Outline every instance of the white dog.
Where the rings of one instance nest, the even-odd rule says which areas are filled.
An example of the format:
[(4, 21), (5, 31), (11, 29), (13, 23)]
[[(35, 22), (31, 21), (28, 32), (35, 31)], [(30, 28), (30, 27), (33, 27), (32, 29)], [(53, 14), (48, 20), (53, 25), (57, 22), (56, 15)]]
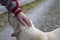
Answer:
[(15, 16), (11, 15), (9, 15), (8, 18), (9, 22), (12, 26), (15, 32), (11, 35), (14, 36), (15, 36), (17, 40), (60, 40), (60, 28), (57, 29), (51, 32), (43, 32), (36, 28), (34, 26), (31, 20), (32, 27), (28, 27), (27, 25), (23, 26), (16, 18)]

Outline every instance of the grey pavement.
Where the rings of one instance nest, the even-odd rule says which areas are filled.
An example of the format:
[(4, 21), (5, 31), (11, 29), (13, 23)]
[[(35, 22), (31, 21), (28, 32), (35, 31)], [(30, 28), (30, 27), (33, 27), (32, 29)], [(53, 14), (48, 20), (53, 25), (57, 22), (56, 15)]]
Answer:
[(11, 26), (8, 25), (6, 26), (1, 30), (3, 31), (0, 31), (0, 40), (16, 40), (16, 38), (12, 37), (11, 38), (11, 33), (13, 33), (14, 32)]
[[(48, 0), (48, 2), (47, 1), (41, 5), (40, 3), (39, 5), (27, 13), (30, 18), (33, 22), (35, 26), (39, 29), (43, 31), (51, 31), (54, 30), (55, 28), (57, 28), (56, 26), (58, 26), (59, 27), (59, 25), (56, 24), (57, 21), (55, 21), (57, 19), (57, 17), (55, 17), (56, 16), (56, 13), (57, 11), (56, 11), (57, 9), (54, 9), (54, 8), (58, 8), (58, 5), (57, 5), (57, 0)], [(55, 13), (51, 13), (55, 11)], [(57, 5), (57, 7), (55, 7)], [(53, 9), (55, 10), (53, 11)], [(55, 14), (55, 15), (54, 15)], [(58, 15), (57, 16), (58, 16)]]
[(19, 4), (20, 6), (24, 5), (28, 3), (30, 3), (36, 0), (19, 0)]

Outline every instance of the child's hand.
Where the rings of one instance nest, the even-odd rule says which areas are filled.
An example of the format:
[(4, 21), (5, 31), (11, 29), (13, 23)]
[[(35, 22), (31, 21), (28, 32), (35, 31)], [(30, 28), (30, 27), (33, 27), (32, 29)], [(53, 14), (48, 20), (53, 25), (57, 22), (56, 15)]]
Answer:
[(24, 25), (26, 25), (27, 24), (30, 28), (31, 24), (30, 19), (24, 14), (22, 13), (24, 12), (22, 12), (18, 14), (17, 17), (20, 22)]

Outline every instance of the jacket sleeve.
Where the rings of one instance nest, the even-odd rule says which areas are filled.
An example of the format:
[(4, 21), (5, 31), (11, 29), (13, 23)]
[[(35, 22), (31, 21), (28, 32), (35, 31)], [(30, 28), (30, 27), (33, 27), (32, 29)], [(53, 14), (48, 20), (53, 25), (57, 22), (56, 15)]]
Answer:
[(6, 6), (6, 7), (8, 11), (16, 14), (16, 16), (19, 12), (23, 12), (22, 11), (20, 7), (19, 9), (18, 0), (0, 0), (0, 4), (4, 6)]
[(6, 6), (6, 7), (8, 11), (12, 11), (10, 10), (15, 6), (17, 5), (15, 3), (13, 6), (12, 0), (0, 0), (0, 4), (4, 6)]

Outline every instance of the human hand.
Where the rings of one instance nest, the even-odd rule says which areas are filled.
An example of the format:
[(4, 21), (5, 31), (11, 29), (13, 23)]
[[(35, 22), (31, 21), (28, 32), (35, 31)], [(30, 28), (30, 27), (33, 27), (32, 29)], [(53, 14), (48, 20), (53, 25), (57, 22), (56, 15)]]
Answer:
[(31, 24), (30, 19), (22, 12), (20, 12), (17, 16), (18, 20), (25, 26), (27, 24), (30, 28)]

